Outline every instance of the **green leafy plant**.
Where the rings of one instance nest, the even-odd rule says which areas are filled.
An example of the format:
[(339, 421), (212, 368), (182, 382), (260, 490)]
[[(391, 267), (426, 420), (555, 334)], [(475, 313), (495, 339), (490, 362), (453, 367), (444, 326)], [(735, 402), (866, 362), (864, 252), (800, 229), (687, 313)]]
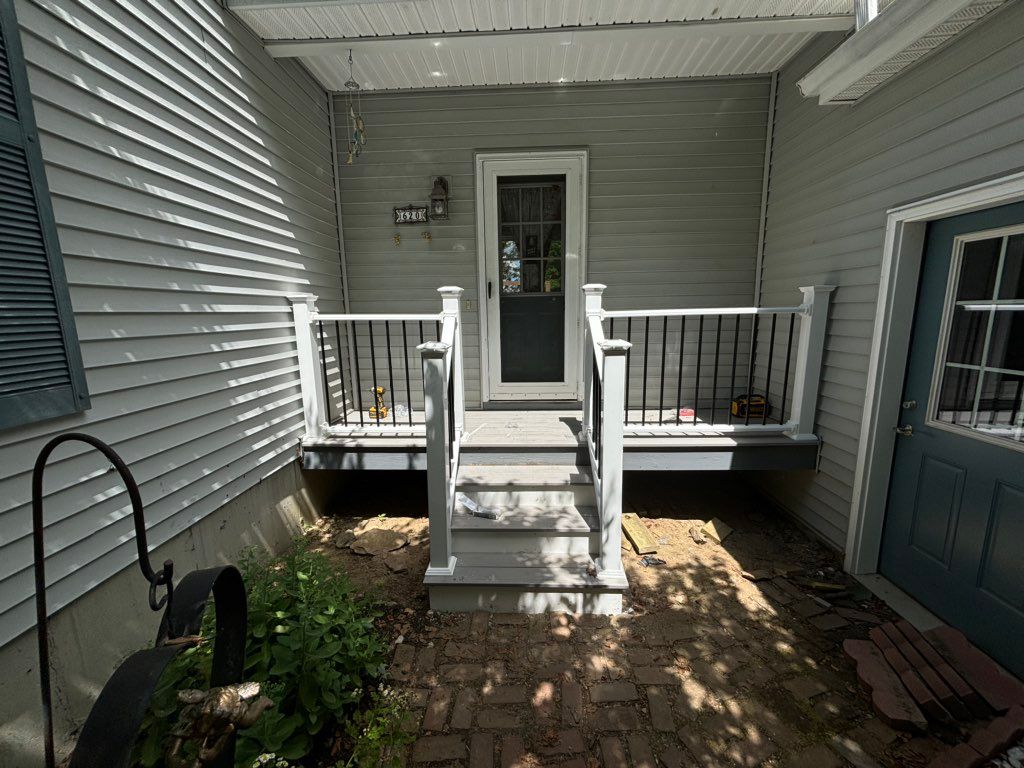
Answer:
[[(300, 539), (289, 553), (273, 559), (250, 552), (242, 556), (240, 567), (248, 589), (248, 628), (245, 679), (260, 682), (264, 693), (275, 703), (253, 727), (239, 732), (235, 765), (250, 768), (259, 759), (303, 765), (335, 764), (338, 754), (355, 753), (361, 741), (383, 745), (376, 764), (380, 764), (383, 748), (397, 742), (400, 699), (383, 697), (378, 687), (384, 673), (387, 647), (372, 624), (378, 615), (371, 601), (356, 595), (344, 576), (334, 571), (324, 554), (310, 551)], [(212, 657), (213, 616), (206, 617), (202, 636), (212, 639), (179, 655), (161, 678), (136, 751), (136, 765), (145, 768), (161, 767), (163, 744), (179, 710), (175, 692), (188, 687), (205, 688)]]

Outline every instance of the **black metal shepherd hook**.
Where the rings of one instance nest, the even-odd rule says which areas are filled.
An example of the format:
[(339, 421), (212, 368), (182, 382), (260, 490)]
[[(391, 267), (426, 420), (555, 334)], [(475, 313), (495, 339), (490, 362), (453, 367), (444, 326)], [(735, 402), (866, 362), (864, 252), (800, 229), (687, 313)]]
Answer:
[[(232, 565), (193, 571), (183, 577), (176, 591), (173, 582), (173, 562), (166, 559), (160, 571), (154, 571), (149, 560), (143, 505), (137, 484), (124, 461), (107, 443), (84, 433), (69, 433), (52, 438), (41, 450), (34, 465), (32, 480), (33, 543), (40, 681), (43, 713), (45, 759), (47, 768), (55, 767), (55, 753), (50, 672), (49, 634), (43, 538), (43, 478), (45, 466), (54, 449), (66, 442), (81, 441), (102, 452), (119, 474), (131, 500), (140, 570), (149, 584), (149, 606), (154, 611), (164, 610), (154, 648), (134, 653), (114, 673), (101, 692), (84, 725), (70, 762), (70, 768), (126, 768), (142, 721), (162, 671), (179, 652), (195, 644), (209, 596), (213, 595), (216, 611), (216, 631), (210, 685), (219, 686), (240, 682), (244, 666), (245, 627), (247, 615), (245, 589), (239, 572)], [(235, 757), (233, 740), (213, 765), (231, 766)], [(157, 598), (159, 586), (167, 590)]]

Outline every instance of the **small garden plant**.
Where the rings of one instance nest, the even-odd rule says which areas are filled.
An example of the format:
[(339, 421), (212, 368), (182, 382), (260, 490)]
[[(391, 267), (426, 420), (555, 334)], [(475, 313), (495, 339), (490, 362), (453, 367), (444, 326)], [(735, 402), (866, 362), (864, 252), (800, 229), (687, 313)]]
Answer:
[[(392, 765), (406, 737), (399, 728), (404, 711), (402, 698), (383, 684), (387, 647), (373, 624), (378, 614), (372, 602), (355, 594), (345, 577), (334, 570), (326, 557), (300, 540), (286, 555), (272, 558), (247, 552), (239, 564), (248, 590), (248, 625), (245, 680), (258, 682), (274, 704), (253, 727), (238, 732), (236, 767), (306, 768)], [(167, 737), (180, 709), (176, 692), (186, 688), (205, 688), (212, 660), (213, 613), (208, 613), (203, 626), (204, 643), (180, 653), (164, 674), (153, 699), (135, 755), (138, 768), (162, 768)]]

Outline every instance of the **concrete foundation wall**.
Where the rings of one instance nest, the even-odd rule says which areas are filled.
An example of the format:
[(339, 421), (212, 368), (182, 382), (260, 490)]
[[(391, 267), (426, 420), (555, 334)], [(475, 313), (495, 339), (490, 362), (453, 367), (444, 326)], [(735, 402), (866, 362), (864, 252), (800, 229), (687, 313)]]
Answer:
[[(148, 609), (148, 586), (136, 565), (130, 566), (50, 617), (53, 696), (56, 738), (60, 747), (58, 759), (67, 752), (96, 697), (117, 665), (129, 654), (154, 642), (161, 614)], [(303, 521), (313, 521), (327, 496), (326, 489), (334, 473), (302, 473), (294, 460), (150, 553), (153, 564), (173, 559), (177, 581), (191, 570), (234, 561), (239, 551), (250, 546), (280, 552), (300, 530)], [(26, 632), (0, 650), (0, 768), (34, 768), (42, 765), (42, 722), (35, 631)]]

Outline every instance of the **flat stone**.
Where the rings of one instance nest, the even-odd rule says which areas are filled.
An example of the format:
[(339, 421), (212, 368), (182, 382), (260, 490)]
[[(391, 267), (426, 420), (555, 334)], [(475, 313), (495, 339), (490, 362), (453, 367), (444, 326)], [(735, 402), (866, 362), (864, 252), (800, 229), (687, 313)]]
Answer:
[(489, 704), (516, 704), (525, 703), (528, 698), (528, 688), (524, 685), (497, 685), (491, 686), (489, 685), (484, 687), (481, 693), (481, 698), (484, 703)]
[(613, 737), (605, 737), (600, 740), (600, 747), (604, 768), (629, 768), (625, 750), (620, 739)]
[(824, 613), (829, 609), (811, 598), (803, 598), (793, 603), (788, 607), (803, 618), (810, 618)]
[(871, 691), (872, 704), (879, 717), (889, 726), (903, 730), (924, 729), (927, 725), (926, 719), (900, 678), (888, 664), (883, 654), (871, 640), (846, 639), (843, 644), (844, 651), (856, 664), (856, 673), (862, 685)]
[(810, 623), (821, 631), (831, 631), (844, 628), (849, 626), (849, 622), (841, 616), (832, 612), (829, 612), (810, 618)]
[(440, 731), (444, 729), (452, 697), (452, 690), (446, 687), (437, 687), (432, 692), (428, 701), (423, 720), (423, 729), (427, 731)]
[(652, 725), (656, 731), (671, 732), (675, 730), (671, 707), (667, 693), (663, 688), (652, 686), (646, 689)]
[(830, 742), (833, 749), (842, 757), (852, 764), (856, 768), (880, 768), (878, 764), (858, 743), (847, 737), (835, 735)]
[(808, 700), (827, 691), (828, 687), (819, 680), (809, 676), (800, 676), (783, 682), (781, 685), (791, 692), (793, 696), (800, 700)]
[(484, 677), (484, 667), (480, 664), (461, 663), (442, 665), (440, 670), (443, 678), (448, 681), (455, 682), (469, 682), (479, 680)]
[(693, 764), (689, 756), (675, 744), (670, 744), (660, 751), (660, 762), (667, 768), (690, 768)]
[(450, 726), (453, 730), (465, 730), (471, 728), (472, 724), (472, 716), (476, 708), (478, 697), (474, 690), (470, 688), (463, 688), (457, 695), (452, 711)]
[(627, 739), (630, 756), (632, 760), (634, 768), (657, 768), (657, 764), (649, 741), (645, 736), (633, 733), (628, 735)]
[(527, 757), (523, 740), (519, 735), (508, 735), (502, 740), (501, 753), (501, 768), (528, 768)]
[(601, 683), (597, 684), (591, 687), (590, 692), (590, 698), (593, 703), (602, 703), (634, 701), (638, 696), (636, 687), (633, 683), (626, 681), (615, 681), (617, 682)]
[(380, 528), (372, 528), (355, 536), (350, 545), (352, 551), (362, 555), (379, 555), (399, 549), (408, 543), (408, 537), (396, 531)]
[(678, 671), (671, 667), (637, 667), (634, 671), (634, 677), (637, 682), (643, 685), (670, 685), (677, 684), (680, 680), (681, 676)]
[(542, 681), (535, 688), (531, 701), (535, 717), (539, 720), (546, 720), (554, 717), (556, 701), (556, 692), (554, 683), (547, 681)]
[(455, 659), (461, 661), (479, 661), (483, 659), (485, 646), (479, 643), (461, 642), (450, 640), (444, 645), (444, 655), (448, 658)]
[(494, 742), (493, 735), (488, 733), (476, 733), (471, 737), (470, 747), (469, 768), (493, 768), (494, 760)]
[(423, 646), (417, 655), (415, 663), (415, 669), (419, 672), (428, 672), (434, 669), (436, 662), (436, 655), (437, 649), (433, 646)]
[(594, 722), (596, 731), (632, 731), (640, 728), (640, 720), (632, 707), (622, 706), (612, 706), (598, 709)]
[(562, 720), (564, 725), (578, 725), (582, 719), (582, 687), (576, 681), (563, 681), (561, 687), (561, 700)]
[(467, 749), (465, 741), (461, 736), (447, 735), (443, 736), (426, 736), (419, 739), (413, 744), (413, 762), (439, 762), (449, 760), (461, 760), (466, 757)]
[(489, 709), (480, 709), (477, 714), (477, 723), (478, 727), (486, 729), (515, 729), (520, 727), (520, 719), (517, 713), (508, 709), (498, 708), (493, 708)]
[(409, 570), (411, 559), (411, 555), (405, 552), (390, 552), (384, 555), (383, 560), (386, 567), (393, 573), (403, 573)]
[(485, 635), (489, 626), (490, 616), (489, 612), (477, 611), (472, 614), (470, 633), (474, 638), (480, 638)]
[(816, 744), (799, 752), (785, 763), (785, 768), (842, 768), (844, 761), (824, 744)]

